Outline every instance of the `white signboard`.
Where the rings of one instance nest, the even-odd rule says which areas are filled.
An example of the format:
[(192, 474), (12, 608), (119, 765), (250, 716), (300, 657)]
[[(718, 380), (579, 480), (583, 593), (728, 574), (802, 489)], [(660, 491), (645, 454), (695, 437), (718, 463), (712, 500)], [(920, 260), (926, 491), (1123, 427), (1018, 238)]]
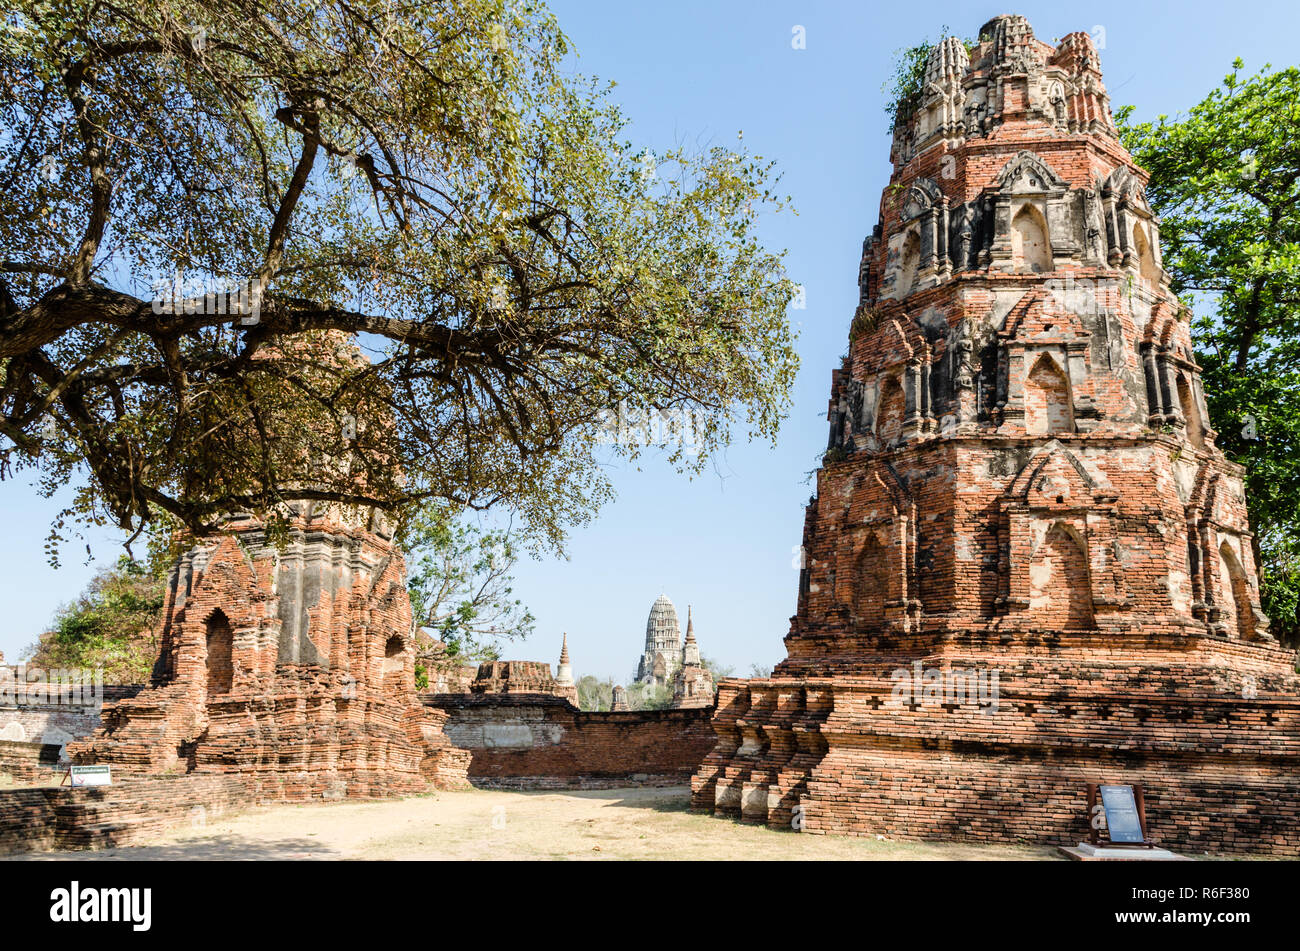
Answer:
[(110, 767), (106, 765), (94, 765), (80, 766), (74, 765), (69, 767), (69, 774), (71, 785), (75, 787), (84, 786), (94, 786), (111, 785), (111, 776)]

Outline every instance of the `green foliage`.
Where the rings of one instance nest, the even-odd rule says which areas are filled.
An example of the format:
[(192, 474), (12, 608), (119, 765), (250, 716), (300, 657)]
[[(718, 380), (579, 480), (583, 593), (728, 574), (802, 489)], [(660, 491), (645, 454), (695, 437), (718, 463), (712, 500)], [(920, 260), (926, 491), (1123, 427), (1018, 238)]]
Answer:
[(1294, 642), (1300, 629), (1300, 305), (1300, 73), (1297, 67), (1274, 71), (1266, 65), (1258, 74), (1243, 78), (1240, 58), (1222, 84), (1181, 118), (1158, 117), (1154, 122), (1131, 123), (1132, 106), (1117, 112), (1122, 139), (1137, 161), (1152, 174), (1147, 196), (1160, 217), (1164, 263), (1175, 291), (1186, 294), (1206, 311), (1192, 326), (1211, 419), (1219, 431), (1217, 443), (1230, 458), (1246, 466), (1246, 495), (1260, 563), (1261, 597), (1276, 636)]
[(923, 89), (926, 61), (935, 44), (925, 41), (917, 45), (896, 50), (894, 54), (894, 72), (881, 89), (888, 97), (884, 108), (890, 121), (888, 132), (892, 134), (898, 124), (906, 122), (919, 102)]
[[(936, 41), (925, 40), (914, 46), (897, 49), (894, 53), (892, 76), (880, 88), (887, 97), (884, 109), (890, 121), (888, 132), (892, 135), (897, 125), (908, 120), (919, 103), (923, 92), (926, 63), (931, 50), (946, 37), (952, 35), (948, 27), (944, 25)], [(978, 45), (969, 40), (962, 40), (969, 51)]]
[(427, 690), (429, 686), (428, 669), (424, 662), (417, 660), (414, 666), (414, 670), (416, 689), (422, 691)]
[(165, 598), (165, 574), (152, 569), (123, 555), (114, 568), (102, 570), (75, 601), (60, 608), (53, 619), (52, 628), (25, 651), (28, 662), (40, 667), (102, 669), (105, 683), (142, 683), (148, 680), (158, 651), (157, 628)]
[[(0, 23), (0, 477), (30, 470), (47, 496), (70, 484), (76, 494), (50, 538), (57, 547), (77, 524), (111, 522), (129, 533), (165, 518), (204, 533), (234, 510), (274, 519), (289, 498), (378, 506), (398, 516), (427, 503), (457, 510), (509, 505), (523, 532), (554, 548), (611, 496), (606, 457), (634, 458), (643, 446), (608, 442), (601, 415), (621, 403), (705, 419), (691, 446), (670, 447), (669, 461), (684, 473), (702, 472), (734, 435), (773, 439), (787, 408), (798, 362), (786, 310), (795, 287), (756, 233), (762, 213), (784, 208), (772, 162), (736, 149), (649, 151), (632, 143), (610, 87), (572, 73), (568, 40), (542, 5), (479, 0), (263, 0), (252, 8), (243, 0), (22, 0)], [(212, 307), (204, 294), (221, 281), (262, 288), (258, 317)], [(154, 286), (180, 273), (185, 282), (178, 307), (155, 297)], [(367, 359), (347, 358), (350, 343), (366, 347)]]
[(661, 710), (670, 708), (673, 698), (673, 691), (670, 685), (655, 686), (645, 683), (639, 683), (631, 682), (627, 689), (629, 710)]
[(450, 517), (440, 511), (425, 509), (414, 513), (397, 536), (407, 554), (409, 593), (416, 625), (424, 628), (446, 645), (446, 659), (462, 663), (500, 659), (500, 641), (526, 638), (533, 630), (534, 616), (513, 593), (513, 570), (519, 554), (510, 530), (484, 530), (469, 519)]
[(701, 666), (710, 672), (714, 679), (715, 683), (719, 680), (724, 678), (736, 676), (736, 668), (732, 665), (728, 665), (705, 656), (701, 655)]
[(611, 677), (602, 680), (590, 674), (582, 677), (577, 681), (578, 705), (583, 711), (606, 711), (611, 709), (614, 683)]

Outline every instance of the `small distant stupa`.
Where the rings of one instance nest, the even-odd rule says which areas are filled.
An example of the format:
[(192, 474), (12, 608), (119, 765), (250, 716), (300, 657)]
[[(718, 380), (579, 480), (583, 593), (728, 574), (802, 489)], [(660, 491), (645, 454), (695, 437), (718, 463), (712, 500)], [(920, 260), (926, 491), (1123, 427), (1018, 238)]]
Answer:
[(572, 674), (572, 669), (567, 644), (567, 633), (564, 633), (562, 641), (562, 649), (555, 679), (555, 695), (566, 697), (576, 705), (578, 701), (577, 690)]

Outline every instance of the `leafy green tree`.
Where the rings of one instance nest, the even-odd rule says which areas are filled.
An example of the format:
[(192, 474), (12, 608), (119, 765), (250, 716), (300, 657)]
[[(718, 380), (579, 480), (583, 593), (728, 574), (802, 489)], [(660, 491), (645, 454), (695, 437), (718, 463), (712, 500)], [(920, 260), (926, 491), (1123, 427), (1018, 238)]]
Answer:
[[(508, 503), (529, 535), (555, 545), (611, 494), (601, 466), (609, 411), (621, 405), (691, 416), (693, 431), (667, 454), (680, 471), (700, 471), (736, 431), (774, 438), (798, 367), (786, 310), (794, 292), (780, 259), (755, 237), (760, 211), (781, 207), (770, 162), (732, 149), (645, 151), (625, 139), (625, 120), (605, 87), (571, 72), (568, 41), (542, 5), (470, 0), (21, 0), (0, 17), (0, 476), (30, 469), (47, 495), (69, 482), (78, 488), (67, 520), (111, 521), (129, 534), (158, 521), (207, 533), (231, 510), (275, 518), (288, 498), (376, 506), (399, 514), (423, 503), (473, 510)], [(632, 458), (641, 446), (620, 439), (608, 451)], [(349, 343), (365, 346), (366, 359), (348, 357)]]
[(671, 685), (664, 685), (656, 686), (645, 683), (637, 683), (629, 681), (627, 690), (629, 710), (657, 710), (668, 709), (671, 705), (673, 697), (673, 691)]
[(527, 637), (533, 631), (534, 617), (518, 598), (513, 597), (513, 570), (519, 553), (509, 530), (483, 530), (470, 521), (423, 510), (414, 514), (399, 536), (407, 555), (409, 592), (416, 626), (424, 628), (446, 646), (447, 659), (463, 663), (499, 658), (499, 642)]
[(1175, 291), (1186, 294), (1204, 310), (1192, 326), (1212, 421), (1218, 429), (1217, 443), (1229, 457), (1247, 467), (1246, 494), (1260, 567), (1262, 601), (1277, 637), (1294, 644), (1300, 631), (1300, 342), (1300, 67), (1274, 71), (1269, 67), (1243, 79), (1240, 58), (1222, 84), (1181, 118), (1158, 117), (1154, 122), (1130, 123), (1131, 106), (1117, 113), (1123, 141), (1140, 165), (1152, 173), (1147, 196), (1160, 217), (1164, 262)]
[(48, 668), (81, 668), (103, 671), (105, 683), (143, 683), (148, 681), (158, 652), (158, 628), (166, 590), (165, 574), (151, 570), (145, 565), (123, 555), (114, 567), (100, 571), (77, 599), (59, 609), (55, 616), (52, 628), (26, 650), (25, 659), (33, 665)]
[(583, 711), (607, 711), (611, 709), (614, 683), (611, 677), (602, 680), (593, 675), (583, 675), (577, 682), (578, 704)]

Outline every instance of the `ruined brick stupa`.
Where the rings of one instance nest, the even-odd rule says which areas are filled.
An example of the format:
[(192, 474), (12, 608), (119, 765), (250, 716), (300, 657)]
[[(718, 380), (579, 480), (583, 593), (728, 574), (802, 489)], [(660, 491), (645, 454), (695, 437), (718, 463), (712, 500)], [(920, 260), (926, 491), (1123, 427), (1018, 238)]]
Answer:
[[(173, 568), (163, 612), (161, 648), (152, 686), (135, 697), (105, 706), (101, 728), (85, 741), (68, 745), (76, 761), (112, 764), (127, 772), (234, 774), (245, 778), (263, 798), (367, 797), (416, 793), (433, 786), (464, 785), (470, 753), (453, 747), (441, 730), (447, 714), (424, 705), (416, 694), (414, 630), (403, 555), (383, 514), (371, 508), (307, 502), (290, 502), (286, 542), (278, 545), (257, 518), (232, 516), (219, 535), (201, 540)], [(341, 359), (359, 359), (357, 349), (335, 339)]]
[(1262, 613), (1240, 469), (1216, 448), (1183, 308), (1170, 292), (1161, 263), (1159, 226), (1143, 194), (1147, 178), (1118, 141), (1093, 42), (1080, 32), (1053, 45), (1037, 40), (1022, 16), (1000, 16), (982, 27), (975, 47), (947, 37), (930, 52), (922, 90), (895, 124), (892, 176), (873, 235), (865, 241), (849, 355), (832, 379), (829, 446), (806, 514), (803, 570), (785, 658), (771, 679), (722, 682), (715, 725), (720, 742), (693, 780), (693, 806), (803, 831), (1074, 844), (1087, 833), (1086, 783), (1144, 783), (1151, 833), (1166, 844), (1197, 850), (1300, 852), (1300, 687), (1293, 653), (1276, 645)]

